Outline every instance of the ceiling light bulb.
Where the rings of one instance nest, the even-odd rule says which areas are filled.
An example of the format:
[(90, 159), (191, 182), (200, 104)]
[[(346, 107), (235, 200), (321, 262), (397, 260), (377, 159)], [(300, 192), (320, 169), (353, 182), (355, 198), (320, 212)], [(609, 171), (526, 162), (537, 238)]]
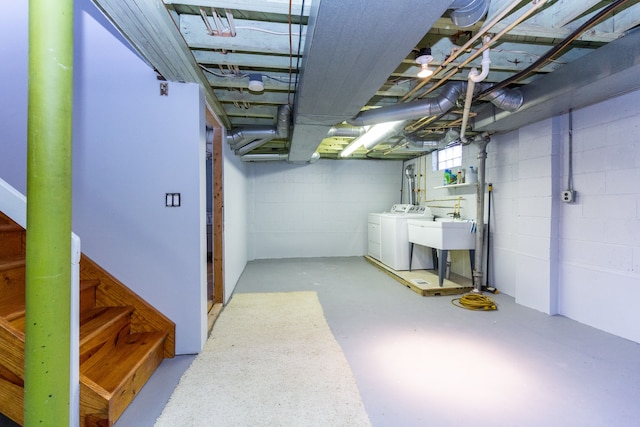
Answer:
[(424, 48), (419, 50), (419, 51), (416, 55), (415, 62), (421, 66), (421, 68), (417, 75), (420, 78), (430, 77), (433, 73), (429, 68), (428, 64), (433, 61), (434, 58), (431, 54), (431, 48)]
[(430, 76), (434, 73), (433, 72), (429, 67), (427, 63), (421, 65), (421, 68), (417, 75), (417, 77), (421, 78), (425, 78)]

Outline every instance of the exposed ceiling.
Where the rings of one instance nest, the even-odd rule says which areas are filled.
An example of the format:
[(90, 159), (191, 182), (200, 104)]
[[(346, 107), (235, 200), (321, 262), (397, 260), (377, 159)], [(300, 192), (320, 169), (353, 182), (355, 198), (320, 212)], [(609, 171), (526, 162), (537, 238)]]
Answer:
[[(167, 81), (199, 82), (204, 88), (208, 102), (229, 133), (228, 142), (244, 160), (275, 159), (302, 163), (317, 158), (340, 158), (339, 153), (371, 125), (386, 121), (403, 120), (379, 142), (359, 148), (347, 158), (406, 159), (428, 152), (454, 141), (467, 140), (479, 132), (506, 131), (640, 87), (640, 31), (633, 31), (640, 23), (640, 0), (599, 1), (595, 0), (395, 0), (135, 0), (93, 0), (154, 69)], [(417, 53), (422, 48), (431, 48), (433, 76), (418, 79)], [(489, 73), (482, 82), (471, 84), (468, 79), (472, 68), (482, 71), (482, 59), (490, 58)], [(261, 75), (263, 91), (248, 90), (251, 75)], [(474, 90), (471, 97), (465, 92), (471, 85)], [(467, 96), (468, 115), (463, 114)]]

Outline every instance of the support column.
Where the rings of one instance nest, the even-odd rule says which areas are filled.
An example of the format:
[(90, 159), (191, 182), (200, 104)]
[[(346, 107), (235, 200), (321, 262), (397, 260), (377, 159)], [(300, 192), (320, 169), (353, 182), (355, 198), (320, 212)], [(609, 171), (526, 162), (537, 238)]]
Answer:
[(68, 426), (70, 417), (70, 295), (71, 259), (71, 169), (73, 58), (73, 0), (29, 0), (29, 77), (28, 100), (27, 218), (26, 266), (25, 387), (24, 421), (26, 426), (47, 425)]

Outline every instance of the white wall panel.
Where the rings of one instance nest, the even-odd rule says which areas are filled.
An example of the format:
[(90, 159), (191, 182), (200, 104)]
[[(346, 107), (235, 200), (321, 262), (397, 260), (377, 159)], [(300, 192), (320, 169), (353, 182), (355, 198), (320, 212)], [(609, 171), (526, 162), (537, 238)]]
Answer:
[(224, 163), (223, 167), (224, 199), (223, 222), (224, 238), (223, 242), (224, 258), (224, 299), (226, 303), (232, 295), (238, 280), (244, 270), (248, 257), (248, 248), (247, 244), (248, 238), (247, 224), (251, 209), (248, 194), (249, 187), (247, 165), (238, 159), (223, 138)]

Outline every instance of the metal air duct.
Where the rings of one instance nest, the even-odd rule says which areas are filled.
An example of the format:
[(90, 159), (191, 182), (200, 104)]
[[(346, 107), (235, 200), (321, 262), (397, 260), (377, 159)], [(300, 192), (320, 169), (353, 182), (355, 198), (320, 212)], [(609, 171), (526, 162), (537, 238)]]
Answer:
[(433, 139), (417, 139), (408, 135), (406, 138), (408, 142), (407, 147), (415, 151), (432, 151), (438, 148), (442, 148), (459, 139), (460, 133), (455, 129), (450, 129), (442, 134), (435, 134)]
[[(412, 51), (425, 34), (450, 7), (452, 0), (405, 0), (391, 3), (383, 0), (314, 0), (311, 5), (299, 82), (297, 90), (289, 161), (308, 161), (332, 126), (355, 116), (385, 83), (396, 68)], [(387, 28), (393, 28), (393, 37), (386, 31), (381, 31), (381, 25)]]
[[(248, 154), (240, 156), (241, 161), (246, 162), (259, 162), (282, 161), (288, 161), (288, 154), (284, 153), (265, 153), (261, 154)], [(314, 152), (309, 161), (305, 162), (288, 162), (291, 163), (299, 164), (306, 163), (310, 164), (314, 163), (320, 159), (320, 155), (318, 152)]]
[[(468, 83), (464, 81), (453, 81), (444, 85), (438, 96), (419, 100), (361, 112), (347, 123), (357, 126), (373, 125), (379, 123), (403, 120), (413, 120), (427, 116), (437, 116), (445, 114), (455, 106), (456, 102), (465, 92)], [(523, 104), (523, 98), (519, 89), (501, 89), (493, 93), (490, 101), (499, 108), (509, 111), (515, 111)], [(492, 84), (476, 85), (478, 91), (486, 90)]]
[[(236, 150), (241, 155), (258, 147), (275, 138), (288, 138), (289, 134), (290, 121), (290, 106), (285, 104), (278, 107), (276, 123), (274, 126), (245, 126), (234, 128), (231, 132), (227, 134), (227, 141), (230, 145), (232, 149)], [(242, 150), (243, 152), (238, 151), (251, 144), (251, 148)]]
[(462, 28), (471, 26), (480, 20), (486, 13), (489, 7), (490, 0), (455, 0), (449, 7), (453, 10), (450, 14), (450, 18), (455, 25)]
[(367, 130), (363, 127), (354, 126), (344, 127), (337, 127), (335, 126), (330, 128), (329, 132), (327, 133), (327, 137), (337, 137), (352, 138), (356, 138), (363, 135)]

